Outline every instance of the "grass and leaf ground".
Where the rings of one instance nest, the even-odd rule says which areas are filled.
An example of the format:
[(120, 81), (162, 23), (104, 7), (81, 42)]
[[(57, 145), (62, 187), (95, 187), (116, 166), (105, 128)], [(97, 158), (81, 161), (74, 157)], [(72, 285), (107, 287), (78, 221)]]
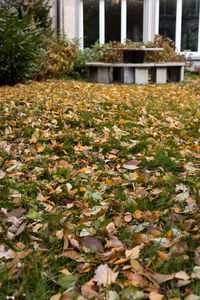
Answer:
[(196, 300), (200, 299), (200, 129), (200, 80), (197, 78), (181, 84), (139, 86), (131, 85), (105, 85), (59, 80), (55, 81), (35, 82), (0, 88), (0, 266), (0, 299), (40, 300), (89, 299), (127, 300), (142, 299), (158, 300), (165, 299), (179, 299)]

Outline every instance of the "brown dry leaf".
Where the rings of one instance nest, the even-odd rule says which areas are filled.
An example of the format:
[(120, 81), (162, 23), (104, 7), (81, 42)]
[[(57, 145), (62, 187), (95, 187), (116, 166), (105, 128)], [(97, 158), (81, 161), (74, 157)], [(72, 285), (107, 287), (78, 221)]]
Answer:
[(59, 241), (60, 240), (62, 239), (64, 235), (63, 230), (58, 230), (57, 232), (56, 230), (56, 235)]
[(19, 242), (13, 247), (17, 250), (23, 250), (26, 246), (21, 242)]
[(70, 258), (74, 260), (82, 260), (83, 258), (83, 256), (81, 254), (74, 250), (69, 250), (62, 252), (60, 255), (60, 257), (66, 257)]
[(87, 299), (89, 299), (95, 297), (95, 300), (98, 295), (98, 293), (92, 288), (93, 284), (93, 280), (91, 280), (85, 284), (81, 287), (82, 296)]
[(59, 272), (65, 275), (70, 275), (71, 274), (68, 269), (64, 269), (60, 271)]
[(78, 241), (77, 240), (73, 238), (69, 238), (69, 241), (71, 245), (75, 248), (80, 249), (80, 245)]
[(126, 257), (132, 259), (137, 259), (139, 257), (140, 253), (140, 246), (138, 246), (134, 247), (134, 248), (130, 250), (126, 250), (125, 253)]
[(102, 243), (96, 238), (92, 236), (86, 236), (84, 237), (83, 238), (83, 243), (87, 246), (95, 246), (100, 252), (104, 252), (104, 249)]
[(182, 271), (175, 273), (175, 275), (174, 275), (176, 279), (185, 280), (189, 280), (190, 278), (190, 277), (185, 271)]
[(0, 171), (0, 179), (3, 179), (5, 177), (6, 173), (1, 170)]
[(200, 266), (200, 256), (199, 252), (195, 251), (195, 264), (198, 266)]
[(132, 220), (132, 216), (131, 213), (127, 212), (124, 217), (124, 219), (126, 222), (130, 222)]
[(15, 255), (14, 251), (10, 249), (6, 250), (5, 246), (4, 245), (0, 245), (0, 259), (4, 258), (7, 259), (11, 259), (15, 257)]
[(26, 251), (22, 251), (16, 254), (18, 255), (16, 257), (20, 259), (23, 259), (31, 253), (34, 251), (31, 249), (27, 249)]
[(149, 276), (155, 280), (158, 284), (161, 284), (170, 280), (174, 279), (174, 276), (176, 275), (172, 274), (167, 275), (163, 274), (155, 274), (148, 272)]
[(155, 292), (151, 292), (149, 295), (149, 299), (152, 300), (162, 300), (163, 299), (163, 295), (160, 294)]
[(118, 272), (114, 272), (109, 268), (107, 264), (103, 265), (101, 265), (96, 269), (94, 278), (92, 279), (95, 281), (96, 281), (98, 286), (104, 285), (103, 286), (111, 285), (111, 284), (116, 282), (116, 279), (118, 275)]
[(59, 293), (54, 295), (49, 299), (52, 300), (60, 300), (62, 296), (62, 295), (63, 294)]

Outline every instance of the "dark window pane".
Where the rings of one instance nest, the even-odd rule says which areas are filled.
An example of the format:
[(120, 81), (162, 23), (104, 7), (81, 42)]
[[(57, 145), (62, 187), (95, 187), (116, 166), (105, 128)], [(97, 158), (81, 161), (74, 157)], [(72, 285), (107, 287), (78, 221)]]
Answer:
[(120, 41), (121, 23), (121, 3), (116, 3), (111, 0), (105, 0), (105, 10), (106, 8), (105, 15), (105, 38), (106, 42), (113, 41)]
[(128, 0), (127, 3), (127, 38), (133, 41), (137, 42), (141, 42), (143, 39), (143, 1), (140, 0), (135, 2), (131, 0)]
[(181, 51), (188, 50), (193, 51), (197, 51), (198, 45), (198, 35), (199, 15), (199, 0), (183, 0), (182, 15), (182, 30)]
[(83, 1), (84, 9), (84, 47), (89, 47), (95, 43), (99, 38), (99, 1), (97, 0), (85, 0)]
[(166, 38), (167, 37), (171, 38), (174, 42), (175, 40), (176, 21), (176, 0), (160, 0), (160, 5), (159, 24), (159, 34)]

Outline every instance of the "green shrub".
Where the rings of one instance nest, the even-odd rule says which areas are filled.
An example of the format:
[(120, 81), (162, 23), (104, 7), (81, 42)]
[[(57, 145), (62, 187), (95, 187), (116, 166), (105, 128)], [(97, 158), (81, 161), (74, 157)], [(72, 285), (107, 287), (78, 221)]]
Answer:
[(50, 17), (50, 11), (51, 7), (49, 3), (49, 0), (28, 0), (30, 1), (24, 0), (0, 0), (0, 8), (7, 10), (11, 9), (12, 8), (16, 8), (19, 18), (21, 19), (24, 14), (28, 14), (32, 20), (33, 21), (40, 27), (46, 30), (46, 33), (51, 34), (52, 32), (52, 21)]
[(43, 30), (38, 28), (33, 24), (31, 22), (30, 18), (27, 14), (23, 15), (21, 19), (18, 18), (18, 15), (15, 9), (8, 10), (0, 9), (0, 41), (1, 39), (0, 48), (0, 85), (7, 84), (13, 84), (24, 81), (33, 77), (35, 73), (40, 67), (40, 65), (44, 57), (45, 51), (47, 44), (46, 38), (43, 34)]
[(36, 79), (40, 80), (45, 78), (56, 77), (61, 77), (69, 74), (73, 67), (73, 62), (78, 52), (77, 48), (75, 44), (61, 38), (50, 38), (45, 58), (43, 64), (42, 64), (40, 69), (36, 76)]

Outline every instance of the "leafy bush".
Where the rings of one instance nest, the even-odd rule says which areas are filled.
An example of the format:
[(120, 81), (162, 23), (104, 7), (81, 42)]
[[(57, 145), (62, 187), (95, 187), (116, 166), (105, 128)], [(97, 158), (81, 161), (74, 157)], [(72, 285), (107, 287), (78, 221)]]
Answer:
[(75, 58), (78, 52), (77, 48), (75, 44), (61, 38), (51, 38), (50, 40), (49, 38), (49, 43), (44, 61), (36, 77), (39, 80), (46, 78), (53, 77), (61, 77), (69, 74), (73, 67), (73, 61)]
[(163, 51), (153, 52), (153, 51), (146, 54), (145, 59), (145, 61), (152, 62), (185, 62), (186, 60), (185, 56), (183, 55), (178, 54), (175, 50), (175, 45), (174, 41), (169, 38), (164, 38), (160, 35), (156, 35), (153, 42), (150, 42), (146, 43), (146, 47), (149, 48), (163, 48)]
[(45, 50), (47, 43), (45, 36), (43, 34), (43, 30), (36, 28), (34, 24), (32, 24), (30, 18), (27, 14), (23, 15), (21, 19), (18, 18), (18, 14), (15, 9), (8, 10), (0, 9), (0, 41), (1, 39), (0, 48), (0, 84), (13, 84), (32, 78), (35, 73), (39, 68), (45, 53)]
[[(91, 58), (93, 62), (94, 60), (92, 59), (98, 57), (98, 61), (111, 62), (122, 62), (122, 52), (113, 51), (112, 49), (119, 48), (139, 48), (142, 46), (144, 46), (148, 48), (163, 48), (163, 51), (158, 51), (156, 52), (154, 51), (146, 53), (145, 60), (145, 61), (152, 62), (156, 61), (159, 62), (164, 61), (162, 62), (180, 61), (184, 61), (186, 60), (184, 55), (182, 55), (178, 54), (175, 50), (175, 45), (173, 41), (169, 38), (164, 38), (160, 35), (156, 35), (153, 42), (149, 42), (145, 44), (142, 42), (134, 42), (130, 40), (126, 39), (126, 43), (122, 44), (120, 42), (114, 41), (108, 43), (103, 45), (99, 45), (97, 42), (92, 48), (92, 53)], [(110, 51), (108, 50), (111, 49)]]
[(46, 30), (46, 33), (52, 34), (52, 21), (50, 17), (50, 9), (51, 7), (49, 3), (49, 0), (28, 0), (30, 1), (24, 0), (1, 0), (0, 3), (0, 8), (7, 10), (8, 10), (14, 7), (17, 10), (19, 18), (21, 19), (23, 15), (28, 13), (28, 14), (34, 22), (38, 26)]

